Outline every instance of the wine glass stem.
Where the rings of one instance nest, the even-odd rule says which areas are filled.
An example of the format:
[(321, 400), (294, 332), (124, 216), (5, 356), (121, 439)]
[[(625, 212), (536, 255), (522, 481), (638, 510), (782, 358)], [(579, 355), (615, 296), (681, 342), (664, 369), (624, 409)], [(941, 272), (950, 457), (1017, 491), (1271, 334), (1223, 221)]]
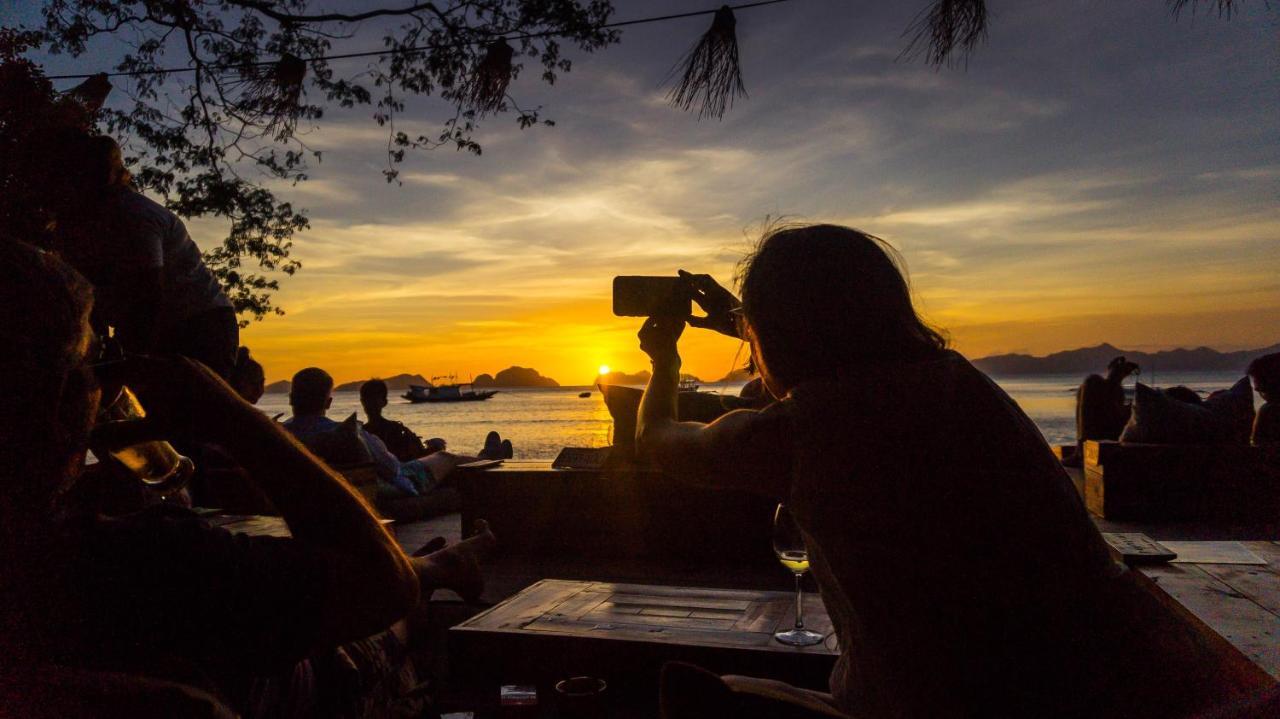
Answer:
[(801, 581), (803, 573), (795, 572), (796, 586), (796, 607), (795, 629), (804, 629), (803, 616), (803, 597)]

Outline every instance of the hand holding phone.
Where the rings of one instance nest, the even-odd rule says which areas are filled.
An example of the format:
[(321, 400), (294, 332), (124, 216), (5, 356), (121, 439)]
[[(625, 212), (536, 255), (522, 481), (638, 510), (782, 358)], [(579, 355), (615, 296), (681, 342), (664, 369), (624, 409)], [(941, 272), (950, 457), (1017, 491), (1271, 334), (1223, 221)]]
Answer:
[(740, 319), (737, 313), (741, 305), (740, 300), (729, 291), (717, 283), (710, 275), (704, 274), (695, 275), (683, 270), (678, 270), (680, 278), (687, 282), (692, 291), (692, 299), (705, 313), (704, 317), (690, 316), (687, 321), (690, 326), (713, 330), (730, 337), (742, 339)]

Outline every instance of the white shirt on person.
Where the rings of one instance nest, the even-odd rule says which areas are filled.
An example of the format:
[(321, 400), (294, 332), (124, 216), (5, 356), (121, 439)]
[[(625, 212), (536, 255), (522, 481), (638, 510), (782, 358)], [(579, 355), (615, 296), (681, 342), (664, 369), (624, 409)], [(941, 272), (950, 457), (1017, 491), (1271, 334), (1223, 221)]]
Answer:
[(158, 269), (162, 274), (164, 296), (158, 308), (158, 327), (167, 329), (178, 326), (183, 320), (213, 309), (233, 307), (213, 274), (204, 263), (201, 254), (182, 221), (176, 214), (144, 195), (127, 188), (114, 189), (104, 204), (102, 221), (84, 230), (95, 235), (81, 238), (70, 254), (74, 264), (94, 283), (98, 304), (109, 314), (116, 315), (133, 304), (130, 293), (137, 291), (128, 280), (133, 272)]

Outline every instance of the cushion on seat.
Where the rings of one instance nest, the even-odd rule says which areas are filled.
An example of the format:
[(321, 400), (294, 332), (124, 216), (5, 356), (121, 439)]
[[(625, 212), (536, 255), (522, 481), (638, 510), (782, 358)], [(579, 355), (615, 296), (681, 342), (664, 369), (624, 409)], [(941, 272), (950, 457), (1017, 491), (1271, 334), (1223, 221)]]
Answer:
[(1246, 377), (1229, 390), (1215, 394), (1200, 404), (1193, 404), (1179, 400), (1141, 383), (1137, 383), (1131, 416), (1120, 437), (1120, 441), (1126, 443), (1177, 444), (1204, 444), (1241, 442), (1247, 439), (1244, 416), (1252, 423), (1252, 390)]
[(352, 413), (349, 417), (332, 430), (299, 438), (305, 446), (319, 457), (334, 466), (345, 466), (365, 464), (373, 461), (372, 455), (362, 436), (356, 414)]
[(1203, 402), (1203, 406), (1217, 413), (1233, 426), (1232, 440), (1248, 444), (1255, 415), (1253, 391), (1249, 377), (1243, 377), (1229, 389), (1215, 391)]

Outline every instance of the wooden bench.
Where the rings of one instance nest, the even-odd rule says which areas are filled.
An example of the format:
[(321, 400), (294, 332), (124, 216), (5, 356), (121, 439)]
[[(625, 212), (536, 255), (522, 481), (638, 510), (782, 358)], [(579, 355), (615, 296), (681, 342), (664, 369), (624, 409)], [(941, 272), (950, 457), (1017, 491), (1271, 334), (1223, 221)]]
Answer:
[(1244, 445), (1161, 445), (1089, 440), (1084, 445), (1085, 500), (1090, 512), (1107, 519), (1126, 521), (1236, 521), (1280, 515), (1280, 454), (1263, 448)]
[(497, 536), (517, 539), (502, 543), (501, 551), (511, 556), (569, 556), (600, 559), (710, 557), (716, 564), (733, 563), (778, 568), (769, 540), (776, 503), (750, 493), (691, 487), (673, 480), (654, 470), (629, 465), (600, 470), (556, 470), (546, 461), (507, 461), (500, 468), (458, 476), (457, 483), (462, 499), (463, 534), (469, 534), (477, 517), (487, 520)]
[(411, 521), (458, 511), (461, 501), (458, 491), (452, 487), (443, 487), (435, 489), (422, 496), (395, 498), (385, 496), (378, 491), (379, 481), (376, 470), (376, 465), (372, 463), (365, 463), (336, 469), (383, 517), (400, 521)]

